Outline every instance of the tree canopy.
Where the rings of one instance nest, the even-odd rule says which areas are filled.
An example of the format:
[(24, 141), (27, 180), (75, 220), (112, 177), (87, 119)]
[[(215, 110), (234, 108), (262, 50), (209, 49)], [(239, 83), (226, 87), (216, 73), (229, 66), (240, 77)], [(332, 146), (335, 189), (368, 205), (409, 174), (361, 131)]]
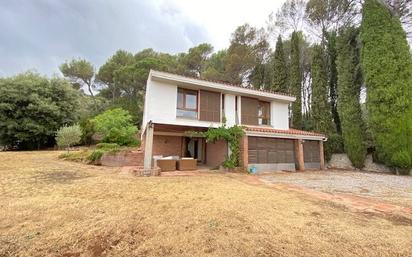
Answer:
[(71, 124), (78, 119), (79, 99), (79, 93), (65, 80), (58, 78), (47, 78), (35, 73), (28, 72), (13, 77), (0, 79), (0, 144), (7, 147), (23, 149), (37, 149), (45, 145), (52, 146), (54, 143), (54, 134), (60, 127), (67, 124)]
[(412, 168), (412, 65), (412, 59), (405, 32), (402, 27), (398, 17), (394, 16), (385, 5), (376, 0), (365, 0), (363, 8), (363, 16), (361, 28), (362, 56), (362, 65), (367, 91), (367, 97), (366, 101), (370, 126), (376, 149), (376, 157), (381, 161), (389, 165), (402, 168)]

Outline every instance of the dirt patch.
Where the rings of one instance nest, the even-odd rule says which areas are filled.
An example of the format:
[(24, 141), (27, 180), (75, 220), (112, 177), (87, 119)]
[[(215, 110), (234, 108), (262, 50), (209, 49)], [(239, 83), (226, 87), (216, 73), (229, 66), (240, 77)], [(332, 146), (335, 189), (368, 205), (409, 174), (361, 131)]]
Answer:
[(34, 181), (37, 182), (58, 183), (71, 183), (76, 180), (83, 179), (91, 177), (91, 175), (86, 173), (69, 171), (61, 170), (55, 170), (51, 171), (45, 171), (41, 172), (38, 174), (33, 176)]

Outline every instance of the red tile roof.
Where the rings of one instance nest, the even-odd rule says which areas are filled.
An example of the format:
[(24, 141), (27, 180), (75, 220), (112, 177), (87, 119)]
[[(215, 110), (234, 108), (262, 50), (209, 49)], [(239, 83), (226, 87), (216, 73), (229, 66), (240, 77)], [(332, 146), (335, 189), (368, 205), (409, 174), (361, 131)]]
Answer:
[(325, 137), (325, 135), (319, 133), (306, 131), (294, 129), (283, 130), (271, 128), (269, 127), (264, 127), (248, 126), (244, 126), (247, 132), (248, 131), (254, 132), (269, 133), (280, 134), (295, 135), (308, 136), (321, 137)]
[(272, 90), (258, 89), (254, 88), (253, 85), (247, 86), (239, 84), (236, 84), (230, 83), (226, 81), (215, 80), (199, 78), (191, 76), (189, 76), (181, 74), (167, 72), (155, 70), (152, 71), (158, 72), (179, 76), (191, 79), (193, 79), (201, 81), (216, 83), (234, 87), (247, 89), (260, 92), (264, 92), (269, 93), (286, 96), (291, 97), (296, 97), (293, 95), (281, 92), (277, 92)]

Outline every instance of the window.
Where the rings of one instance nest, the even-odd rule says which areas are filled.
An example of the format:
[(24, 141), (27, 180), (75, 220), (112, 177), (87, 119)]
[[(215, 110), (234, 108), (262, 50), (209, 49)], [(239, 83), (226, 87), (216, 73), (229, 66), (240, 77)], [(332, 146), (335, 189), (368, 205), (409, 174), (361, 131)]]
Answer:
[(270, 125), (270, 104), (269, 102), (265, 102), (259, 101), (258, 108), (258, 124), (261, 125)]
[(178, 88), (177, 101), (177, 116), (179, 117), (183, 117), (197, 119), (198, 115), (197, 107), (198, 105), (198, 93), (197, 91)]

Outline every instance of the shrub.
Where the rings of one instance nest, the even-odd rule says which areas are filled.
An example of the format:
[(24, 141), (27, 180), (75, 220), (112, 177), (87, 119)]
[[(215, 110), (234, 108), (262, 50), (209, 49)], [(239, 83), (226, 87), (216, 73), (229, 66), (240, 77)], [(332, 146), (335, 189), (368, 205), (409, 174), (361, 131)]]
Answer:
[(86, 145), (90, 145), (93, 144), (94, 140), (93, 139), (93, 135), (95, 134), (95, 130), (94, 125), (90, 120), (84, 120), (80, 122), (80, 125), (82, 133), (81, 140), (82, 144)]
[(332, 155), (333, 154), (340, 153), (344, 153), (344, 145), (342, 136), (338, 134), (334, 133), (334, 134), (329, 135), (328, 139), (325, 144), (325, 156), (327, 161), (329, 161)]
[(404, 150), (403, 151), (399, 151), (395, 153), (392, 157), (392, 163), (396, 163), (398, 167), (409, 172), (408, 168), (411, 167), (412, 167), (412, 160), (408, 152)]
[(119, 145), (115, 143), (100, 143), (96, 145), (96, 148), (99, 149), (108, 150), (115, 149), (119, 148)]
[(95, 117), (91, 121), (94, 125), (96, 132), (103, 136), (102, 142), (107, 143), (117, 143), (118, 145), (135, 146), (139, 144), (139, 141), (135, 137), (137, 130), (136, 126), (133, 125), (131, 115), (126, 111), (120, 108), (109, 110)]
[(67, 148), (69, 150), (70, 147), (80, 142), (82, 133), (79, 125), (75, 125), (71, 126), (64, 126), (59, 129), (56, 134), (56, 139), (55, 137), (58, 146), (63, 148)]
[(93, 151), (87, 158), (87, 160), (92, 161), (90, 162), (95, 162), (99, 161), (102, 157), (104, 154), (106, 152), (100, 149), (97, 149)]
[(59, 154), (59, 158), (66, 160), (82, 162), (86, 161), (89, 155), (90, 155), (90, 151), (86, 150), (81, 151), (67, 152), (60, 155)]

